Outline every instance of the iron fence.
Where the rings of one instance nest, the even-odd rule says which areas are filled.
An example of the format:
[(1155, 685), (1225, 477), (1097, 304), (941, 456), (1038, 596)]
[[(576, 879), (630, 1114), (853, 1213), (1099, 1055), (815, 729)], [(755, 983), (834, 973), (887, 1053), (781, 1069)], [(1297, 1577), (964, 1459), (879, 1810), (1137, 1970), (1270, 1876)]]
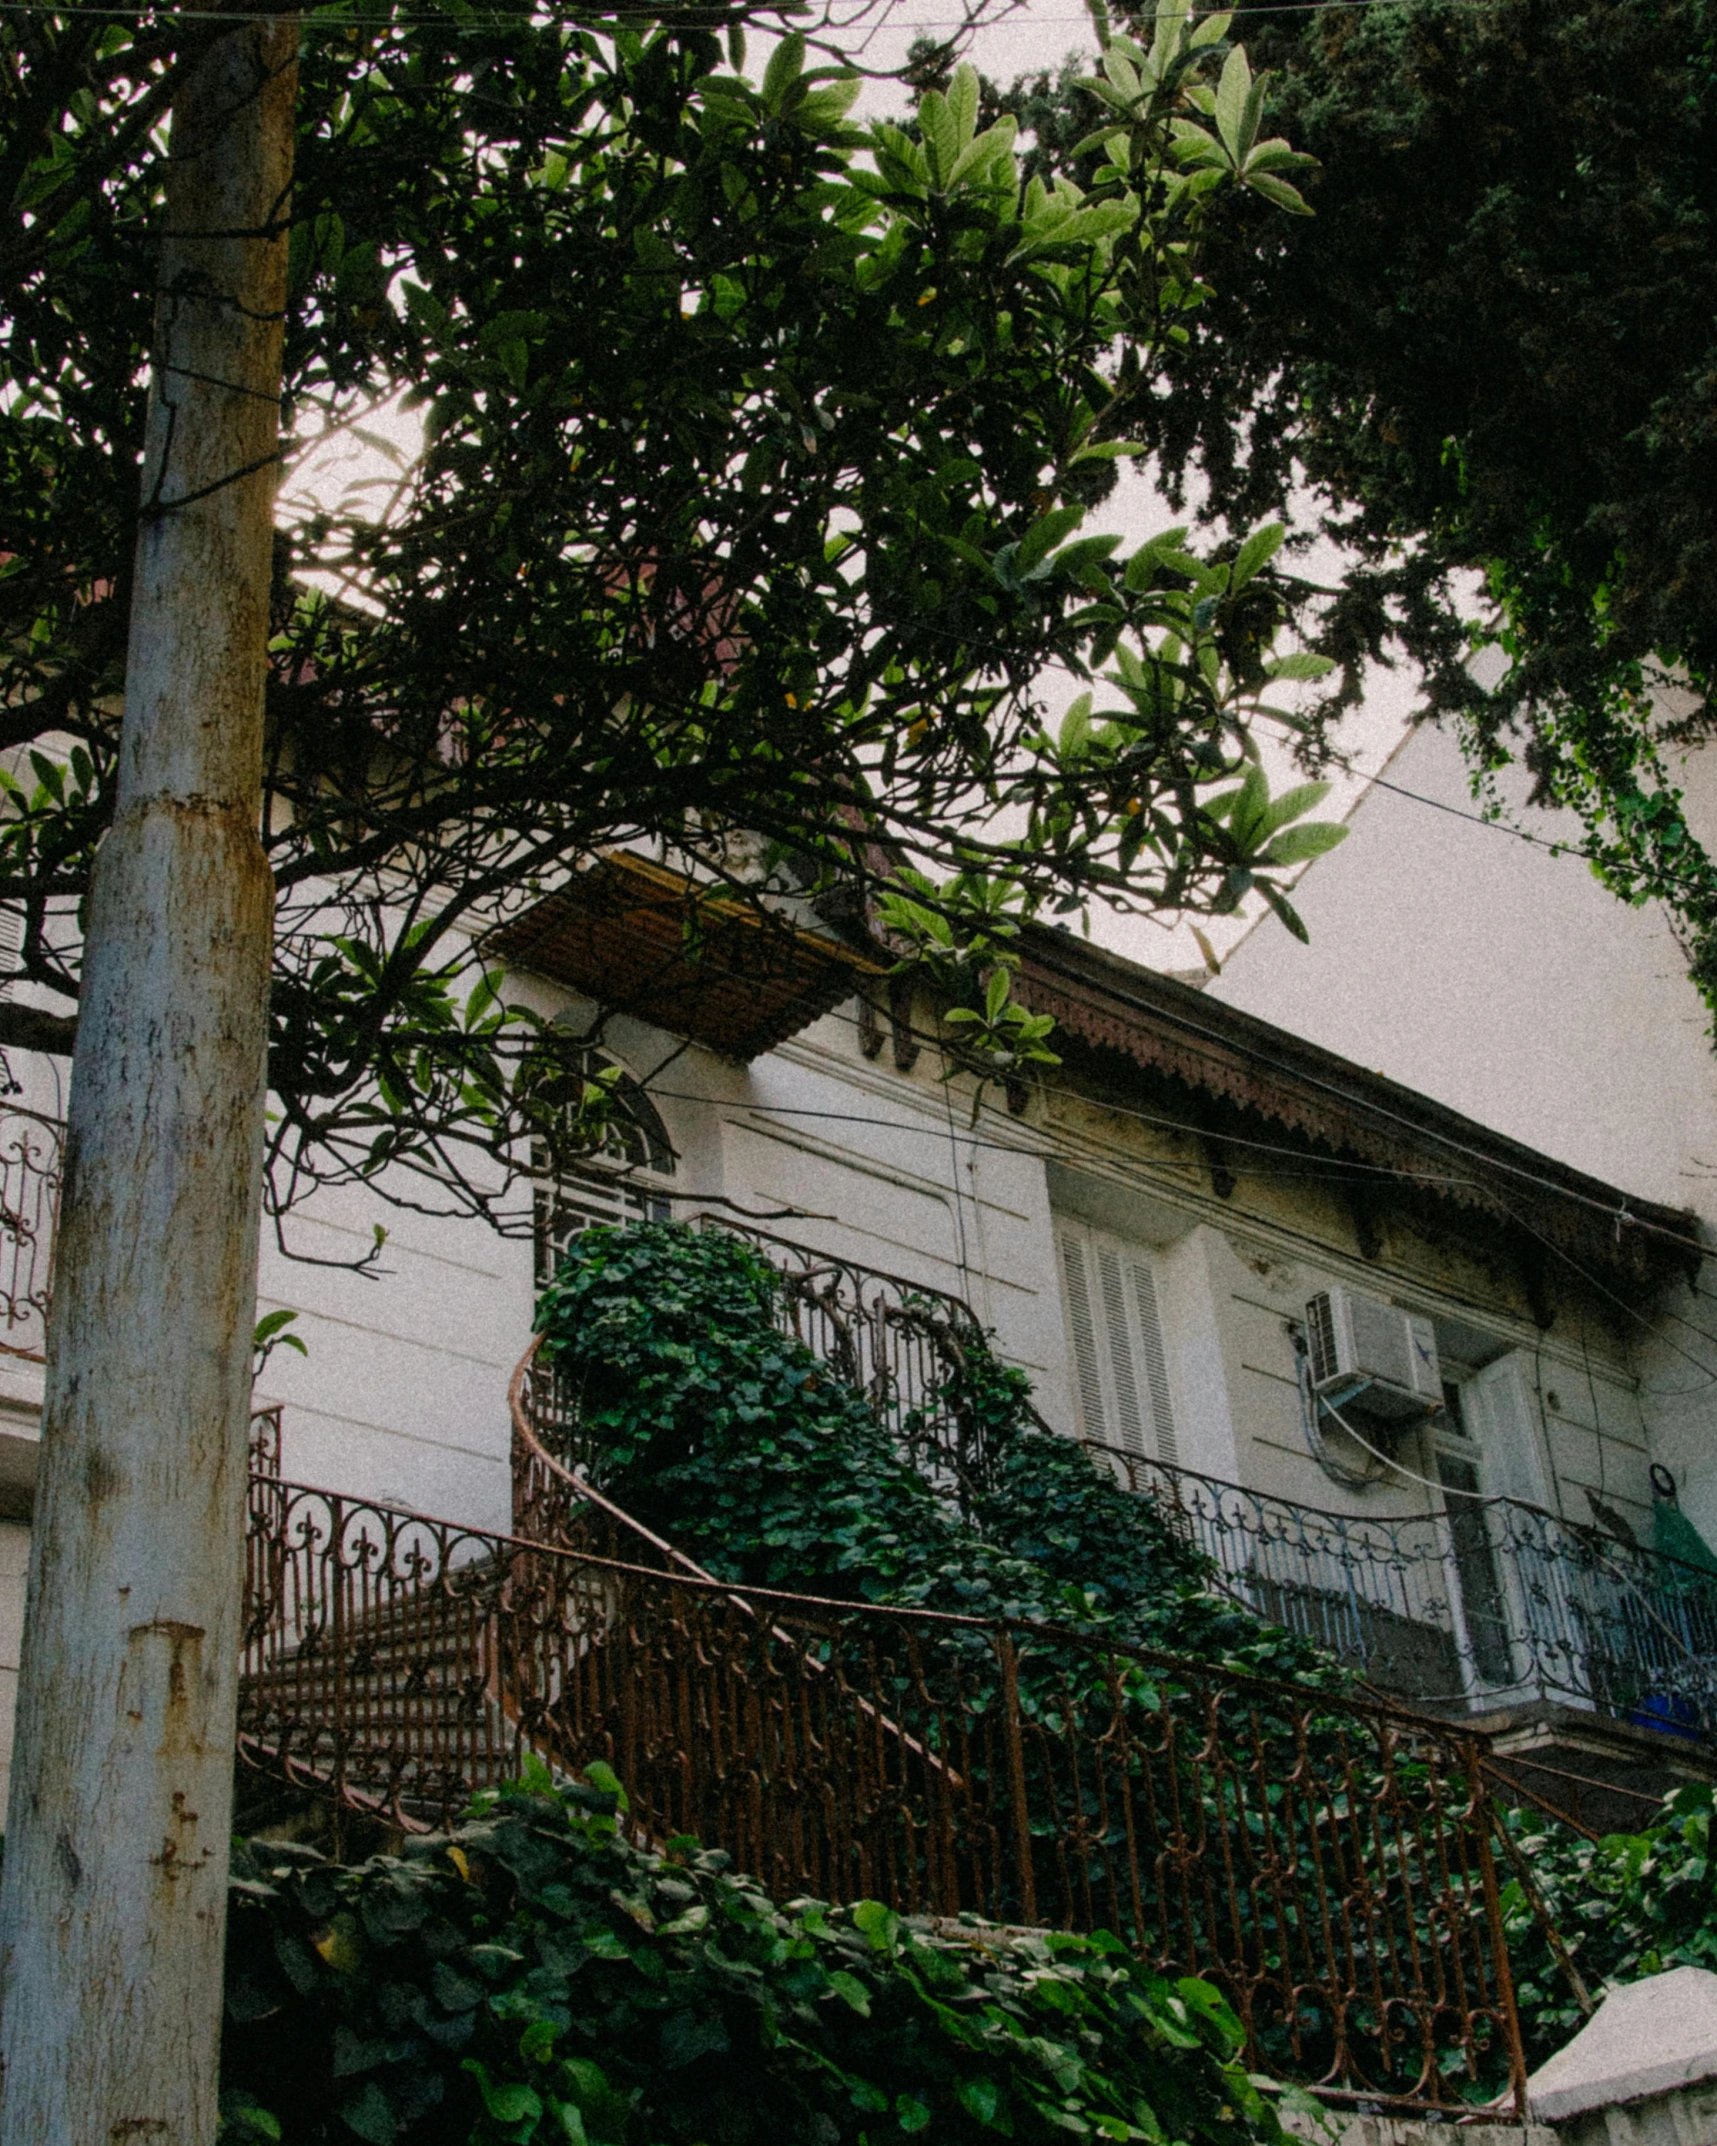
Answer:
[(1256, 1611), (1331, 1650), (1385, 1690), (1438, 1709), (1491, 1710), (1526, 1699), (1557, 1700), (1691, 1738), (1717, 1741), (1717, 1576), (1510, 1498), (1464, 1501), (1446, 1513), (1394, 1518), (1348, 1515), (1307, 1507), (1112, 1447), (1099, 1447), (1136, 1493), (1150, 1498), (1186, 1539), (1210, 1557), (1230, 1589)]
[(1162, 1971), (1205, 1976), (1244, 2021), (1253, 2065), (1335, 2095), (1449, 2108), (1523, 2080), (1478, 1743), (1396, 1709), (1264, 1682), (1038, 1625), (879, 1609), (752, 1590), (465, 1528), (259, 1475), (253, 1479), (241, 1713), (242, 1746), (254, 1762), (410, 1828), (445, 1824), (473, 1791), (516, 1775), (527, 1750), (570, 1772), (603, 1758), (628, 1786), (633, 1836), (657, 1844), (684, 1833), (721, 1848), (776, 1897), (878, 1898), (902, 1913), (1111, 1932)]
[[(725, 1216), (703, 1215), (698, 1226), (738, 1238), (764, 1256), (779, 1278), (772, 1307), (777, 1330), (797, 1340), (869, 1403), (892, 1432), (904, 1459), (955, 1504), (983, 1475), (986, 1463), (980, 1426), (963, 1404), (958, 1375), (970, 1349), (984, 1345), (983, 1331), (967, 1304), (955, 1296), (773, 1235)], [(569, 1464), (580, 1482), (599, 1469), (600, 1456), (585, 1434), (573, 1392), (550, 1364), (537, 1362), (528, 1373), (527, 1413), (545, 1430), (545, 1446)], [(521, 1534), (554, 1541), (565, 1519), (564, 1492), (551, 1486), (538, 1459), (528, 1480), (515, 1476), (515, 1525)]]
[(0, 1106), (0, 1318), (4, 1327), (0, 1351), (42, 1362), (53, 1256), (64, 1162), (64, 1127), (59, 1121), (13, 1105)]

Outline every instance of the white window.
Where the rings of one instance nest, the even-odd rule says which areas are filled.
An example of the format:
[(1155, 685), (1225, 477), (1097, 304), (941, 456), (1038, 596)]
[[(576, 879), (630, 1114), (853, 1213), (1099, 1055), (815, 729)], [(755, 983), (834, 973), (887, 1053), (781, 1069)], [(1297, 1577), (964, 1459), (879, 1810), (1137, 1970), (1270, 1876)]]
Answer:
[[(670, 1219), (672, 1210), (663, 1181), (673, 1177), (676, 1158), (663, 1122), (641, 1085), (623, 1071), (613, 1086), (614, 1099), (601, 1143), (550, 1175), (545, 1152), (539, 1149), (535, 1159), (539, 1178), (535, 1198), (535, 1265), (538, 1286), (546, 1285), (573, 1238), (592, 1226)], [(592, 1053), (587, 1060), (586, 1079), (609, 1068), (611, 1062)]]
[(1057, 1219), (1056, 1232), (1074, 1397), (1083, 1436), (1172, 1464), (1178, 1457), (1152, 1255), (1148, 1249), (1067, 1219)]

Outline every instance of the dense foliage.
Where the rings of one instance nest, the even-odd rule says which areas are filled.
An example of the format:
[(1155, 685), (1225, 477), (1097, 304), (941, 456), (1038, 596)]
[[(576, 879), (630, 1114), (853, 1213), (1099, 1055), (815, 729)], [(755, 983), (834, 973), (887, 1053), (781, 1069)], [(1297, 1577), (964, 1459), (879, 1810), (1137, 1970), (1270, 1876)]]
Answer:
[[(1717, 1970), (1717, 1873), (1712, 1864), (1713, 1789), (1691, 1784), (1667, 1796), (1662, 1813), (1637, 1834), (1618, 1834), (1593, 1842), (1519, 1812), (1509, 1819), (1514, 1840), (1576, 1972), (1594, 1997), (1605, 1988), (1686, 1964)], [(1529, 2065), (1536, 2065), (1564, 2044), (1583, 2023), (1584, 2014), (1565, 1966), (1548, 1942), (1518, 1878), (1504, 1872), (1503, 1904)]]
[(872, 2146), (919, 2136), (954, 2146), (1000, 2135), (1028, 2145), (1073, 2137), (1214, 2146), (1249, 2138), (1281, 2146), (1280, 2125), (1239, 2064), (1239, 2026), (1207, 1984), (1163, 1981), (1109, 1940), (908, 1926), (876, 1902), (835, 1910), (804, 1901), (778, 1906), (689, 1840), (649, 1854), (616, 1837), (614, 1786), (551, 1791), (546, 1781), (484, 1800), (459, 1829), (354, 1868), (261, 1840), (236, 1853), (228, 1954), (223, 2141), (433, 2146)]
[(967, 1484), (962, 1511), (902, 1457), (894, 1432), (869, 1403), (775, 1323), (780, 1272), (739, 1237), (666, 1222), (585, 1233), (576, 1239), (539, 1305), (538, 1326), (574, 1390), (597, 1481), (637, 1516), (722, 1578), (852, 1600), (1051, 1619), (1130, 1641), (1239, 1662), (1263, 1674), (1333, 1675), (1330, 1659), (1209, 1592), (1210, 1566), (1171, 1531), (1150, 1502), (1130, 1495), (1079, 1446), (1038, 1426), (1024, 1374), (966, 1343), (940, 1397), (964, 1418), (988, 1464)]
[[(582, 1138), (584, 1044), (496, 997), (473, 938), (620, 843), (639, 842), (780, 921), (779, 893), (840, 913), (906, 853), (965, 889), (1002, 867), (1016, 899), (1073, 902), (1102, 887), (1147, 905), (1223, 906), (1324, 839), (1234, 806), (1251, 721), (1300, 656), (1273, 661), (1272, 530), (1201, 562), (1176, 531), (1126, 557), (1080, 525), (1112, 480), (1127, 411), (1203, 293), (1194, 258), (1210, 205), (1229, 183), (1284, 197), (1287, 147), (1263, 140), (1245, 56), (1171, 0), (1152, 48), (1116, 53), (1131, 82), (1089, 192), (1024, 177), (1010, 120), (980, 133), (970, 72), (919, 99), (908, 130), (847, 123), (858, 77), (808, 65), (802, 38), (782, 38), (758, 82), (742, 74), (743, 36), (626, 25), (601, 35), (527, 8), (305, 16), (285, 380), (290, 467), (326, 437), (371, 439), (378, 411), (421, 413), (423, 448), (340, 496), (289, 477), (279, 537), (263, 828), (278, 892), (272, 1047), (271, 1197), (287, 1205), (326, 1180), (396, 1169), (383, 1188), (523, 1221), (505, 1192), (534, 1138)], [(0, 748), (0, 906), (23, 921), (17, 972), (51, 1002), (0, 1006), (0, 1041), (69, 1045), (90, 859), (112, 810), (163, 161), (160, 120), (219, 17), (25, 10), (0, 29)], [(1116, 714), (1046, 734), (1034, 686), (1048, 665), (1116, 674)], [(973, 1050), (1021, 1043), (1005, 992), (979, 1008)]]
[[(1197, 468), (1212, 512), (1246, 521), (1286, 506), (1359, 556), (1317, 643), (1350, 666), (1341, 690), (1352, 694), (1367, 650), (1402, 645), (1426, 667), (1426, 705), (1463, 724), (1478, 769), (1503, 750), (1526, 761), (1548, 794), (1578, 809), (1612, 886), (1667, 900), (1695, 946), (1717, 924), (1717, 875), (1676, 809), (1674, 749), (1679, 717), (1707, 707), (1717, 665), (1717, 24), (1708, 0), (1383, 0), (1377, 5), (1260, 13), (1247, 24), (1252, 56), (1272, 71), (1268, 119), (1316, 157), (1310, 219), (1262, 217), (1237, 200), (1220, 206), (1205, 256), (1213, 291), (1183, 352), (1166, 355), (1169, 391), (1139, 409), (1138, 423), (1172, 475)], [(1075, 149), (1099, 107), (1067, 74), (1007, 99), (1040, 132), (1047, 166), (1089, 169)], [(1473, 678), (1467, 618), (1498, 653)], [(1665, 701), (1650, 688), (1672, 666), (1690, 689)]]

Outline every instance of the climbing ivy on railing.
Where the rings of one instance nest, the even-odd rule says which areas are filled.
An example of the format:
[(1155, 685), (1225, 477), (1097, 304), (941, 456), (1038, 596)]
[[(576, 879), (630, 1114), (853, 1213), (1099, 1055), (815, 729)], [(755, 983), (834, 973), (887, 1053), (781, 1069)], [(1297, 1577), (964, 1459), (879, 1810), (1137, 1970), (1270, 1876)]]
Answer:
[(1028, 2146), (1080, 2138), (1185, 2146), (1287, 2146), (1278, 2118), (1240, 2065), (1240, 2026), (1207, 1983), (1164, 1980), (1108, 1939), (907, 1925), (875, 1901), (843, 1909), (773, 1902), (690, 1840), (646, 1853), (617, 1836), (618, 1783), (598, 1767), (595, 1784), (554, 1791), (546, 1780), (482, 1799), (466, 1824), (355, 1868), (329, 1863), (307, 1848), (256, 1840), (237, 1849), (228, 1952), (222, 2146), (364, 2141), (374, 2146), (886, 2146), (914, 2137), (963, 2146), (1002, 2136)]
[(1327, 1654), (1231, 1605), (1210, 1587), (1215, 1567), (1072, 1442), (1039, 1428), (1025, 1375), (965, 1336), (944, 1397), (974, 1430), (986, 1464), (956, 1504), (911, 1466), (879, 1412), (774, 1321), (780, 1274), (755, 1247), (723, 1233), (666, 1223), (589, 1231), (576, 1240), (538, 1307), (545, 1347), (577, 1397), (583, 1451), (601, 1487), (721, 1578), (845, 1599), (1038, 1618), (1297, 1680), (1346, 1681)]

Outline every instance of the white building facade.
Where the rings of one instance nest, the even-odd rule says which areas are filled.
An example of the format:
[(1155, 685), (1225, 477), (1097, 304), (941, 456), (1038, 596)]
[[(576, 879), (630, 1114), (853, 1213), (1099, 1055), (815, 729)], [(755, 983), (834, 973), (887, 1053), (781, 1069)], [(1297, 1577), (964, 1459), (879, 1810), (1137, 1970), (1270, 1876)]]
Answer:
[[(535, 1288), (558, 1238), (587, 1218), (732, 1216), (816, 1250), (962, 1297), (1031, 1380), (1048, 1423), (1099, 1445), (1139, 1493), (1167, 1500), (1215, 1557), (1228, 1593), (1337, 1647), (1382, 1684), (1444, 1711), (1523, 1721), (1521, 1750), (1601, 1783), (1702, 1771), (1703, 1688), (1686, 1664), (1705, 1648), (1703, 1596), (1648, 1607), (1656, 1464), (1684, 1434), (1640, 1372), (1686, 1297), (1693, 1224), (1678, 1205), (1628, 1192), (1257, 1018), (1057, 932), (1029, 938), (1020, 992), (1058, 1020), (1063, 1065), (1030, 1091), (975, 1093), (927, 996), (903, 993), (868, 950), (808, 932), (803, 966), (767, 975), (661, 963), (611, 996), (601, 1049), (628, 1078), (615, 1148), (521, 1203), (515, 1233), (388, 1206), (366, 1190), (319, 1197), (287, 1223), (287, 1247), (263, 1244), (261, 1310), (293, 1310), (306, 1354), (274, 1353), (256, 1399), (280, 1407), (285, 1477), (497, 1532), (511, 1522), (508, 1379), (530, 1338)], [(0, 1376), (0, 1674), (14, 1675), (40, 1366), (42, 1269), (20, 1295)], [(515, 992), (582, 1025), (615, 975), (614, 948), (651, 921), (618, 902), (598, 930), (565, 903), (504, 935)], [(1421, 1339), (1436, 1387), (1418, 1408), (1354, 1377), (1318, 1380), (1316, 1321), (1333, 1307), (1392, 1346)], [(389, 1233), (374, 1277), (352, 1271), (380, 1221)], [(52, 1067), (20, 1101), (52, 1119)], [(1717, 1490), (1688, 1471), (1688, 1508)]]

